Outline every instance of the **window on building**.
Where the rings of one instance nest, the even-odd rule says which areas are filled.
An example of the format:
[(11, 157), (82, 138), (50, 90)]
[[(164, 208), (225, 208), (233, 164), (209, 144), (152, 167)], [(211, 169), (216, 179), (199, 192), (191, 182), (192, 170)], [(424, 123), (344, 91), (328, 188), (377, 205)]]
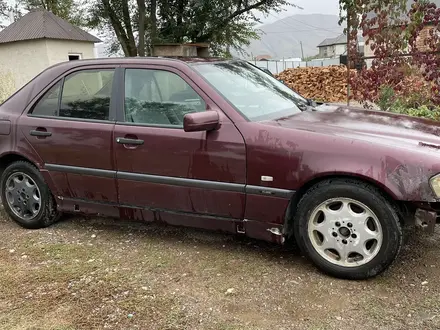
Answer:
[(69, 54), (68, 57), (69, 61), (78, 60), (82, 59), (81, 58), (81, 55), (79, 54)]

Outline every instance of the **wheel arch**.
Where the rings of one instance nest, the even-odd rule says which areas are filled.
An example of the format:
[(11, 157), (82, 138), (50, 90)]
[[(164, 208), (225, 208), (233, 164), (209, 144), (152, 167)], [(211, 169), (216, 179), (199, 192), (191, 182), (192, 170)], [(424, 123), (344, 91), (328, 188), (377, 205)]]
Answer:
[(399, 209), (399, 218), (402, 220), (403, 217), (397, 204), (398, 197), (387, 187), (382, 183), (367, 176), (347, 173), (334, 173), (330, 174), (323, 174), (313, 178), (305, 182), (295, 193), (292, 197), (288, 205), (285, 215), (284, 231), (284, 235), (288, 238), (292, 237), (293, 233), (293, 220), (297, 205), (304, 194), (312, 187), (320, 182), (333, 179), (348, 179), (355, 180), (360, 182), (369, 184), (377, 188), (388, 200), (394, 206)]
[(38, 168), (39, 168), (35, 162), (28, 158), (20, 154), (16, 153), (8, 153), (0, 156), (0, 179), (3, 174), (4, 170), (11, 164), (18, 161), (25, 161), (32, 164), (33, 165)]

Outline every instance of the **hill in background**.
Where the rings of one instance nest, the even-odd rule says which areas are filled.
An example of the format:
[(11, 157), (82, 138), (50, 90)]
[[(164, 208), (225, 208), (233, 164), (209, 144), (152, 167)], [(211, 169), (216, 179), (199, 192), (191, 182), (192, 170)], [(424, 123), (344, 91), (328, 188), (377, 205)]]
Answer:
[(300, 42), (302, 42), (305, 57), (317, 55), (318, 51), (317, 45), (327, 38), (338, 37), (343, 31), (344, 27), (338, 25), (339, 16), (335, 15), (312, 14), (308, 15), (295, 15), (282, 19), (270, 24), (259, 26), (261, 38), (260, 40), (252, 40), (251, 44), (244, 48), (248, 55), (239, 55), (240, 57), (251, 58), (259, 55), (263, 55), (267, 54), (272, 56), (272, 58), (301, 58), (301, 47)]

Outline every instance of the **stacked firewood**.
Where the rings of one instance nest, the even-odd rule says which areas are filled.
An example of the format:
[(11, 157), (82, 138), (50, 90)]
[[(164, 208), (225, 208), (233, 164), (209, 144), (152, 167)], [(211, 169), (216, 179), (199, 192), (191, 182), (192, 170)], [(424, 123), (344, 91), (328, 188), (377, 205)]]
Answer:
[(276, 76), (278, 79), (283, 80), (285, 84), (296, 91), (303, 96), (317, 101), (332, 102), (344, 102), (347, 98), (347, 70), (346, 66), (329, 66), (327, 67), (307, 67), (287, 69)]

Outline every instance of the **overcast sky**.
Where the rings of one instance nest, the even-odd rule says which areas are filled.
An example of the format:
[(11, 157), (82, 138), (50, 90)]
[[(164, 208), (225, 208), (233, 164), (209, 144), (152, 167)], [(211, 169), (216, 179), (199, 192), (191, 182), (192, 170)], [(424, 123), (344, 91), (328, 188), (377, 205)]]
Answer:
[(302, 14), (312, 14), (316, 13), (325, 14), (339, 15), (339, 0), (291, 0), (288, 2), (298, 5), (304, 9), (295, 8), (290, 6), (285, 7), (286, 10), (280, 13), (271, 13), (268, 17), (262, 18), (263, 23), (270, 23), (275, 21), (278, 19), (286, 17), (293, 15)]
[[(311, 14), (315, 13), (339, 15), (339, 7), (338, 0), (289, 0), (289, 2), (297, 5), (303, 8), (303, 9), (296, 8), (289, 6), (284, 7), (287, 10), (277, 14), (273, 13), (266, 17), (262, 18), (263, 23), (270, 23), (276, 21), (277, 19), (287, 17), (292, 15), (301, 14)], [(7, 3), (14, 3), (14, 0), (6, 0)]]

